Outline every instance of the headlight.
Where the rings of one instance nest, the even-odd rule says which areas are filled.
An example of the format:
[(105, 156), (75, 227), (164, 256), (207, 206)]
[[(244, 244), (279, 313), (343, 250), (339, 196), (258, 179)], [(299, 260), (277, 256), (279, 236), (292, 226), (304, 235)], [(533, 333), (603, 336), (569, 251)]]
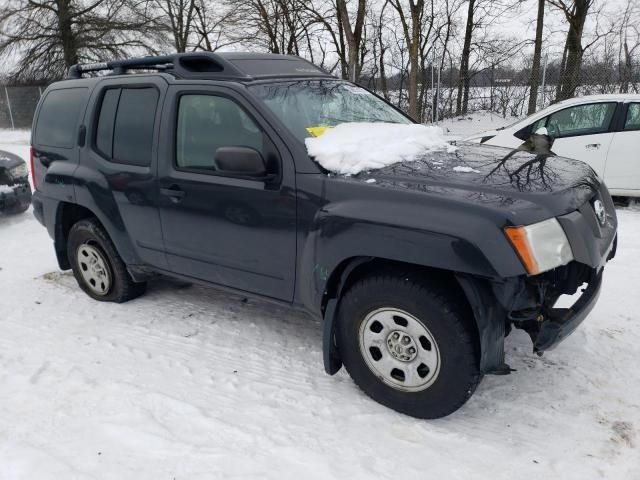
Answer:
[(552, 218), (529, 226), (505, 227), (505, 233), (525, 266), (529, 274), (533, 275), (541, 273), (566, 264), (573, 260), (572, 250), (564, 231), (556, 218)]
[(11, 176), (14, 180), (17, 179), (23, 178), (28, 176), (28, 172), (27, 165), (24, 163), (21, 164), (16, 166), (10, 169), (9, 172)]

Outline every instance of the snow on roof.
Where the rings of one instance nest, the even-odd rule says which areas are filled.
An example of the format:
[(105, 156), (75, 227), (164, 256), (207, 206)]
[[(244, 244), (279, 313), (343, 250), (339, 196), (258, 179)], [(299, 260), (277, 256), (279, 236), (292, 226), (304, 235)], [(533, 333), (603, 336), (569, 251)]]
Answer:
[(377, 169), (397, 163), (416, 160), (425, 154), (436, 151), (452, 151), (456, 148), (447, 142), (442, 129), (438, 127), (415, 124), (367, 123), (345, 123), (329, 129), (319, 137), (306, 139), (305, 143), (309, 154), (325, 169), (338, 174), (357, 174), (363, 171)]

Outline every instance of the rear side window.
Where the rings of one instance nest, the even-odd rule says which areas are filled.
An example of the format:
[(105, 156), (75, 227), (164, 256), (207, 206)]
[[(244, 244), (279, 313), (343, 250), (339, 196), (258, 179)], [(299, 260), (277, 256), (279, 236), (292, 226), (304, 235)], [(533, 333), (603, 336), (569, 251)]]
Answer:
[(70, 88), (50, 91), (46, 96), (40, 109), (36, 125), (35, 142), (38, 145), (61, 148), (72, 148), (75, 144), (79, 121), (86, 98), (87, 88)]
[(143, 88), (119, 88), (107, 89), (103, 95), (95, 133), (95, 147), (101, 154), (112, 162), (140, 166), (148, 166), (151, 162), (154, 124), (158, 100), (158, 91), (151, 87)]
[(624, 130), (640, 130), (640, 103), (631, 103), (628, 107), (626, 121), (625, 120)]

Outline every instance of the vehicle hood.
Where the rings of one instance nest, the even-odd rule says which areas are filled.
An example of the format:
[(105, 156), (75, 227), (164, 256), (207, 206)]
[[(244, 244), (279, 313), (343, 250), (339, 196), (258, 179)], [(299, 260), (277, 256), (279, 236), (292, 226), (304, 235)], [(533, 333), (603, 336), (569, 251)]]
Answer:
[(493, 138), (503, 131), (504, 129), (499, 130), (495, 129), (493, 130), (489, 130), (474, 134), (463, 139), (464, 142), (468, 142), (479, 143), (484, 138), (489, 137)]
[(560, 215), (576, 210), (595, 195), (601, 183), (595, 172), (586, 163), (549, 154), (534, 154), (522, 151), (498, 147), (466, 143), (459, 143), (455, 151), (430, 153), (415, 161), (400, 163), (357, 175), (354, 179), (376, 186), (443, 196), (449, 200), (497, 209), (507, 209), (512, 213), (527, 211), (529, 220)]

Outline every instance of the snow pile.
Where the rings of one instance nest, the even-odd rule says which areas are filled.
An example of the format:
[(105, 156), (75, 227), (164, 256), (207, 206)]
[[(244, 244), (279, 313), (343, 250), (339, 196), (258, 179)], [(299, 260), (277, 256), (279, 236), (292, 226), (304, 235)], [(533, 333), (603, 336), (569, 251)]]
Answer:
[(404, 161), (413, 161), (427, 153), (437, 151), (452, 151), (456, 148), (447, 143), (442, 130), (438, 127), (411, 124), (407, 125), (382, 123), (345, 123), (328, 130), (319, 137), (306, 139), (307, 152), (318, 161), (322, 167), (332, 172), (340, 174), (357, 174), (363, 171), (377, 169)]

